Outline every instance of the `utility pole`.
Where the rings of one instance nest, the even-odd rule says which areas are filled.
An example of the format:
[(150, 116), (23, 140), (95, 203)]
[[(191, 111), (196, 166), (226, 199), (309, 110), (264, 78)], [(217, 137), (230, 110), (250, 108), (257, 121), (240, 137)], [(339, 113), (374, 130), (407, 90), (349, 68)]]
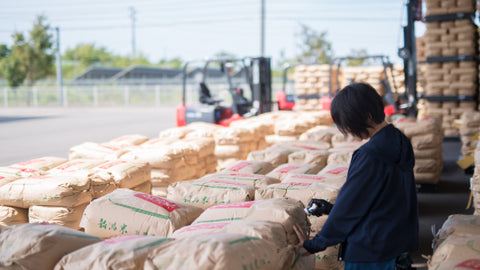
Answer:
[(136, 12), (134, 7), (130, 7), (131, 26), (131, 40), (132, 52), (132, 56), (131, 54), (132, 61), (135, 59), (136, 55), (136, 48), (135, 29), (135, 23), (136, 19), (135, 16)]
[(60, 42), (60, 36), (59, 27), (55, 27), (56, 33), (56, 73), (58, 89), (59, 105), (61, 106), (65, 106), (64, 101), (63, 84), (62, 65), (61, 61)]
[(260, 55), (263, 57), (264, 56), (265, 46), (265, 0), (261, 0), (261, 51)]

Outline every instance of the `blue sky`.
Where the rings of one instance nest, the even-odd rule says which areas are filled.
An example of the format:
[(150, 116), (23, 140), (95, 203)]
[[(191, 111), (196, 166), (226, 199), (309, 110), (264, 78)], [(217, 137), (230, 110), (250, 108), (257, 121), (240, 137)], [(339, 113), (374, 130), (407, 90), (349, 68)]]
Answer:
[[(136, 51), (145, 54), (150, 61), (155, 62), (163, 58), (179, 57), (185, 60), (209, 57), (221, 51), (229, 52), (239, 56), (256, 56), (260, 54), (260, 0), (238, 0), (234, 1), (220, 0), (81, 0), (76, 1), (54, 0), (18, 0), (14, 1), (0, 0), (2, 7), (0, 11), (0, 43), (12, 44), (11, 35), (14, 31), (26, 31), (32, 28), (35, 15), (44, 14), (52, 27), (60, 27), (61, 52), (80, 43), (91, 43), (105, 47), (111, 52), (128, 56), (132, 50), (130, 8), (134, 7), (136, 15)], [(345, 56), (353, 49), (366, 49), (369, 54), (388, 54), (392, 61), (400, 63), (396, 53), (403, 40), (401, 27), (405, 18), (404, 1), (400, 0), (266, 0), (266, 28), (265, 55), (272, 57), (274, 63), (280, 59), (280, 51), (284, 51), (287, 58), (293, 58), (298, 52), (300, 25), (304, 24), (320, 32), (326, 31), (336, 56)], [(424, 25), (418, 25), (417, 29), (421, 30)]]

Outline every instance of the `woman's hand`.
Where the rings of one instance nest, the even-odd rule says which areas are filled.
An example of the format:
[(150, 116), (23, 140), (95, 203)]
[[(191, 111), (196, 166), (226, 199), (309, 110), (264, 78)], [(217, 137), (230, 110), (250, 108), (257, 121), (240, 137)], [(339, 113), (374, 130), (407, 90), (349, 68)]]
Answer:
[(303, 253), (300, 255), (305, 256), (311, 255), (310, 253), (303, 248), (303, 245), (304, 241), (308, 239), (306, 232), (303, 229), (299, 224), (294, 224), (293, 226), (293, 230), (294, 230), (299, 240), (299, 243), (295, 246), (296, 250), (296, 253)]

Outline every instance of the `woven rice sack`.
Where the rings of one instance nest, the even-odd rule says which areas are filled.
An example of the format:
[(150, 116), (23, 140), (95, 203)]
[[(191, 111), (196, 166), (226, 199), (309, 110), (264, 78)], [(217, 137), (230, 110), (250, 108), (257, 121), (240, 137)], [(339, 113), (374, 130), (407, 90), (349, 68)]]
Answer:
[(440, 270), (470, 270), (478, 268), (479, 263), (480, 265), (480, 261), (477, 257), (473, 257), (470, 259), (450, 260), (444, 261), (436, 265), (432, 265), (431, 269)]
[(17, 169), (6, 167), (0, 167), (0, 187), (13, 181), (19, 179), (23, 177), (26, 177), (34, 175), (39, 175), (41, 172), (34, 170), (27, 169), (29, 170), (26, 170), (31, 172), (26, 173), (20, 169), (21, 168)]
[(153, 168), (169, 169), (173, 167), (179, 167), (184, 164), (183, 158), (183, 152), (172, 147), (166, 147), (162, 148), (137, 148), (133, 149), (128, 153), (122, 156), (122, 160), (137, 162), (149, 163)]
[(283, 180), (289, 174), (315, 174), (319, 172), (321, 168), (320, 166), (313, 164), (297, 164), (299, 165), (291, 164), (284, 164), (277, 167), (267, 174), (267, 176), (281, 180)]
[(67, 162), (67, 159), (63, 158), (55, 157), (44, 157), (36, 159), (35, 159), (10, 165), (9, 167), (13, 168), (26, 169), (30, 169), (38, 171), (47, 171), (63, 163)]
[[(294, 252), (291, 248), (279, 249), (273, 243), (256, 237), (252, 237), (241, 234), (229, 233), (213, 233), (177, 239), (171, 243), (168, 247), (159, 246), (150, 253), (146, 259), (144, 269), (148, 270), (157, 269), (183, 269), (214, 270), (225, 269), (240, 270), (254, 268), (268, 270), (286, 269), (285, 265), (290, 266), (295, 256)], [(182, 249), (182, 253), (177, 251)]]
[(441, 174), (441, 171), (436, 172), (420, 173), (414, 172), (415, 182), (418, 183), (436, 184), (439, 182)]
[(229, 222), (244, 219), (249, 212), (252, 205), (258, 201), (249, 201), (247, 202), (232, 203), (226, 204), (221, 204), (210, 207), (204, 210), (200, 215), (191, 225), (206, 224), (216, 223), (223, 222)]
[(270, 163), (273, 167), (277, 167), (288, 162), (288, 158), (291, 153), (294, 153), (290, 150), (283, 149), (271, 147), (266, 149), (250, 152), (247, 157), (247, 160), (258, 161), (262, 161)]
[(219, 131), (215, 133), (215, 141), (217, 145), (229, 145), (242, 143), (249, 142), (254, 140), (254, 134), (249, 129), (240, 127), (228, 127), (230, 128), (226, 128), (218, 130)]
[(474, 258), (478, 258), (478, 251), (480, 248), (480, 235), (459, 236), (455, 235), (451, 235), (442, 242), (434, 252), (431, 258), (428, 263), (430, 269), (436, 269), (432, 268), (444, 262), (454, 260), (452, 261), (470, 259)]
[(110, 141), (106, 143), (109, 144), (122, 148), (122, 147), (135, 146), (142, 144), (147, 141), (150, 140), (146, 136), (138, 134), (128, 134), (130, 135), (126, 135), (110, 140)]
[(66, 162), (47, 171), (48, 174), (55, 175), (70, 173), (76, 173), (83, 170), (88, 170), (106, 162), (105, 160), (93, 159), (74, 159), (76, 160), (71, 160)]
[(290, 174), (281, 181), (284, 183), (327, 183), (336, 184), (340, 186), (341, 186), (345, 183), (346, 179), (346, 177), (338, 176), (326, 175), (328, 176), (317, 175), (295, 174)]
[(196, 224), (192, 224), (181, 228), (175, 231), (172, 236), (173, 237), (177, 239), (180, 238), (189, 238), (193, 236), (205, 234), (211, 234), (221, 232), (222, 229), (226, 226), (232, 223), (232, 221), (224, 222), (225, 221), (221, 222), (204, 223)]
[(353, 151), (349, 150), (343, 150), (345, 151), (337, 150), (336, 151), (330, 152), (330, 154), (328, 156), (327, 163), (328, 165), (333, 164), (350, 164), (353, 155)]
[(280, 182), (280, 179), (276, 178), (271, 175), (248, 174), (240, 173), (229, 173), (221, 172), (219, 173), (209, 174), (202, 177), (201, 179), (221, 180), (225, 180), (230, 181), (252, 185), (256, 187), (264, 187), (276, 183)]
[(128, 150), (123, 148), (108, 144), (104, 143), (104, 144), (90, 142), (86, 142), (79, 145), (74, 146), (70, 148), (68, 158), (69, 160), (78, 159), (101, 159), (109, 161), (117, 159), (124, 154), (128, 152)]
[(305, 231), (309, 231), (310, 224), (304, 212), (305, 205), (300, 201), (292, 198), (272, 198), (274, 199), (260, 200), (255, 202), (250, 208), (250, 210), (243, 220), (263, 220), (277, 222), (283, 225), (287, 234), (287, 240), (289, 244), (294, 244), (298, 243), (298, 239), (293, 229), (293, 224), (299, 224)]
[(255, 188), (253, 185), (226, 180), (204, 179), (199, 179), (197, 180), (178, 182), (171, 184), (168, 188), (168, 192), (167, 199), (175, 201), (181, 201), (185, 203), (205, 209), (218, 204), (232, 203), (239, 202), (250, 201), (254, 199), (254, 192)]
[(436, 147), (441, 144), (443, 140), (443, 136), (440, 134), (435, 134), (431, 133), (433, 134), (427, 134), (423, 135), (415, 136), (411, 138), (411, 142), (414, 149), (422, 150), (423, 149), (428, 149)]
[(118, 189), (111, 193), (95, 200), (89, 204), (84, 212), (80, 226), (88, 233), (104, 238), (108, 238), (126, 235), (133, 235), (140, 234), (166, 237), (170, 235), (177, 229), (190, 224), (193, 220), (199, 216), (202, 211), (200, 208), (144, 193), (142, 193), (127, 189)]
[(272, 164), (263, 161), (241, 160), (239, 160), (222, 171), (223, 172), (245, 173), (250, 174), (266, 174), (273, 170), (273, 168)]
[(312, 198), (320, 199), (324, 199), (333, 203), (335, 200), (341, 187), (340, 185), (331, 183), (320, 183), (322, 182), (308, 183), (282, 182), (283, 183), (273, 184), (265, 188), (260, 189), (256, 190), (255, 194), (256, 200), (262, 200), (275, 198), (286, 197), (302, 201), (306, 206)]
[(170, 245), (173, 239), (159, 237), (134, 235), (136, 236), (125, 236), (113, 238), (96, 243), (75, 251), (64, 256), (55, 266), (55, 270), (71, 270), (108, 269), (143, 269), (144, 262), (148, 253), (158, 246)]
[(330, 143), (321, 141), (315, 141), (311, 140), (307, 141), (297, 140), (296, 141), (292, 141), (280, 143), (273, 145), (272, 148), (277, 148), (284, 149), (292, 151), (316, 150), (327, 150), (331, 147)]
[(44, 223), (55, 224), (71, 228), (76, 230), (80, 229), (80, 222), (84, 211), (88, 204), (89, 203), (81, 205), (74, 207), (66, 207), (44, 206), (30, 206), (28, 213), (28, 218), (30, 223)]
[(308, 130), (304, 133), (300, 135), (299, 139), (302, 140), (309, 140), (322, 141), (326, 142), (331, 143), (332, 138), (335, 134), (339, 133), (338, 129), (328, 126), (317, 126)]
[(215, 144), (215, 140), (212, 138), (207, 138), (193, 138), (180, 140), (175, 142), (171, 144), (171, 147), (177, 151), (177, 152), (181, 151), (185, 155), (193, 155), (193, 154), (197, 155), (200, 159), (214, 154), (216, 145)]
[(346, 164), (329, 164), (318, 173), (317, 175), (329, 177), (346, 177), (347, 175), (349, 166)]
[(28, 223), (28, 209), (6, 206), (0, 206), (0, 229), (3, 227), (20, 224), (27, 223)]
[(57, 225), (35, 224), (30, 224), (15, 225), (4, 228), (0, 231), (0, 268), (5, 269), (53, 269), (55, 265), (64, 255), (84, 247), (95, 243), (101, 241), (100, 238), (72, 229)]
[(168, 137), (164, 138), (157, 138), (149, 140), (139, 145), (139, 147), (144, 148), (154, 148), (165, 147), (171, 144), (172, 143), (176, 142), (180, 139), (176, 138), (171, 138)]
[(230, 125), (230, 127), (236, 128), (237, 127), (245, 128), (253, 131), (253, 134), (255, 134), (255, 137), (260, 137), (265, 136), (269, 134), (273, 134), (274, 132), (274, 122), (267, 122), (259, 121), (256, 116), (251, 118), (248, 118), (244, 120), (238, 121), (233, 121)]
[(152, 182), (150, 181), (148, 181), (136, 186), (135, 186), (131, 188), (130, 189), (135, 191), (150, 194), (152, 194)]
[(440, 229), (436, 234), (434, 241), (434, 244), (438, 245), (450, 235), (463, 236), (467, 237), (471, 235), (480, 235), (480, 216), (474, 215), (466, 215), (456, 214), (454, 215), (450, 215), (446, 221), (445, 221)]
[(184, 126), (180, 127), (176, 127), (167, 129), (160, 131), (159, 136), (159, 138), (167, 138), (182, 139), (189, 133), (193, 131), (193, 128), (189, 126)]
[(92, 185), (95, 185), (97, 183), (102, 183), (112, 181), (120, 188), (130, 188), (141, 184), (147, 181), (150, 181), (151, 175), (151, 168), (148, 163), (138, 162), (134, 162), (127, 160), (117, 160), (102, 164), (92, 169)]
[(89, 190), (91, 183), (89, 177), (71, 175), (63, 176), (48, 176), (35, 176), (16, 180), (0, 187), (0, 204), (5, 205), (23, 208), (27, 208), (33, 205), (60, 206), (72, 207), (87, 203), (93, 198)]
[(441, 160), (428, 158), (429, 159), (418, 159), (416, 158), (415, 160), (414, 173), (434, 173), (442, 170), (443, 166), (443, 162)]
[(416, 159), (427, 159), (432, 158), (437, 160), (441, 160), (442, 158), (442, 152), (443, 150), (441, 145), (439, 145), (435, 148), (429, 149), (415, 150), (414, 153)]
[(298, 140), (299, 136), (300, 135), (288, 136), (283, 136), (275, 134), (271, 135), (269, 135), (265, 136), (265, 141), (266, 139), (267, 146), (271, 146), (279, 143), (288, 142)]
[(242, 157), (247, 157), (249, 152), (250, 152), (251, 147), (251, 143), (249, 142), (244, 142), (246, 143), (241, 143), (230, 145), (217, 145), (215, 148), (215, 156), (218, 158)]
[(315, 164), (319, 166), (321, 170), (322, 169), (327, 165), (328, 155), (329, 157), (329, 152), (325, 150), (303, 150), (305, 151), (300, 151), (294, 152), (289, 155), (288, 156), (288, 163), (291, 164)]

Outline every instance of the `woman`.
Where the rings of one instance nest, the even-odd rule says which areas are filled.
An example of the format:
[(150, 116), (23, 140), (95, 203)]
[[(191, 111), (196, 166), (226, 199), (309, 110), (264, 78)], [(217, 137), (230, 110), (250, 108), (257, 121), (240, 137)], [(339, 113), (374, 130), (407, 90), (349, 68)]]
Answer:
[(342, 133), (352, 135), (360, 139), (370, 140), (354, 152), (349, 168), (346, 181), (342, 188), (323, 228), (312, 240), (307, 240), (297, 225), (296, 229), (300, 239), (299, 247), (303, 247), (310, 254), (318, 252), (338, 243), (342, 243), (340, 258), (345, 261), (345, 269), (394, 269), (398, 257), (406, 253), (418, 249), (418, 209), (413, 170), (415, 161), (411, 144), (408, 138), (396, 128), (385, 121), (384, 107), (382, 99), (370, 84), (356, 83), (345, 87), (334, 98), (331, 105), (331, 115), (337, 127)]

